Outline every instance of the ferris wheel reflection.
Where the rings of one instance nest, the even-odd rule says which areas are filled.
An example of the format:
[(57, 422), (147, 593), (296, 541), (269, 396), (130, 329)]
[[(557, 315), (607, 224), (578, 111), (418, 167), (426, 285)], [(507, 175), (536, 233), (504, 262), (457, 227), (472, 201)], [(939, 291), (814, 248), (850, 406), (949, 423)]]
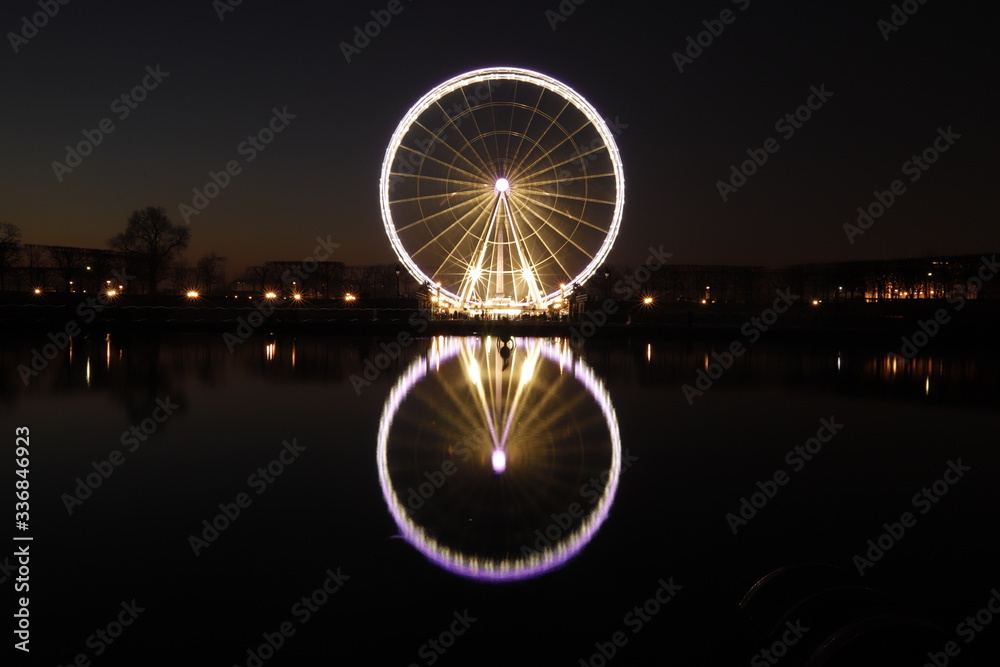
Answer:
[(531, 338), (435, 337), (430, 350), (403, 373), (386, 400), (379, 428), (377, 458), (383, 497), (404, 538), (432, 561), (454, 573), (471, 578), (500, 581), (530, 578), (561, 566), (581, 551), (606, 519), (616, 493), (621, 466), (621, 445), (616, 415), (605, 387), (588, 365), (571, 351), (566, 341)]

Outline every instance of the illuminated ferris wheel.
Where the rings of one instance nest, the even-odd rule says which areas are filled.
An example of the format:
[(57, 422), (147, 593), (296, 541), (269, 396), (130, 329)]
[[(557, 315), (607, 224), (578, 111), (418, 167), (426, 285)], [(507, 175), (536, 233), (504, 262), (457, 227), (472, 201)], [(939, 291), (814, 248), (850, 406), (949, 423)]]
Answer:
[(581, 95), (553, 78), (524, 69), (501, 67), (472, 71), (442, 83), (419, 100), (402, 119), (392, 137), (383, 162), (380, 184), (381, 211), (386, 231), (399, 260), (420, 284), (430, 287), (443, 306), (467, 309), (549, 307), (591, 276), (603, 264), (619, 230), (625, 196), (622, 163), (611, 132), (597, 111)]

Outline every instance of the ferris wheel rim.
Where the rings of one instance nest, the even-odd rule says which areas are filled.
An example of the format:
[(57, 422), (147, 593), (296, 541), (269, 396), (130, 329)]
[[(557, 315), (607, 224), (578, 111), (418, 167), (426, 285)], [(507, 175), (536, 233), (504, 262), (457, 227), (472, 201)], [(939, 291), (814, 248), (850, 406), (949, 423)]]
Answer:
[(533, 70), (510, 66), (498, 66), (472, 70), (455, 76), (434, 87), (413, 104), (397, 125), (386, 150), (382, 165), (379, 184), (380, 204), (383, 225), (397, 259), (422, 285), (435, 286), (437, 295), (456, 303), (465, 301), (460, 295), (444, 287), (418, 265), (400, 239), (392, 213), (390, 197), (394, 182), (393, 168), (405, 137), (423, 113), (446, 95), (472, 85), (495, 81), (511, 81), (529, 83), (554, 93), (575, 107), (598, 133), (611, 161), (614, 180), (614, 208), (600, 246), (586, 266), (575, 276), (567, 276), (567, 282), (543, 296), (539, 305), (543, 307), (550, 304), (574, 286), (581, 285), (591, 278), (605, 262), (620, 229), (625, 197), (624, 170), (620, 153), (611, 130), (602, 116), (585, 98), (572, 88), (552, 77)]

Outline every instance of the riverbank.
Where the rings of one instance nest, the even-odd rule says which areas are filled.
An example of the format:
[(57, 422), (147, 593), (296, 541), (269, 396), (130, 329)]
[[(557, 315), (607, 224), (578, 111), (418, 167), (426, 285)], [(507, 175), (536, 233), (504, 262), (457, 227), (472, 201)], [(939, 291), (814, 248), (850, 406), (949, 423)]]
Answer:
[(559, 320), (537, 317), (509, 320), (459, 319), (432, 314), (413, 299), (365, 300), (364, 305), (352, 305), (339, 301), (303, 302), (279, 299), (272, 302), (221, 298), (191, 300), (174, 296), (127, 295), (108, 300), (84, 294), (57, 294), (29, 295), (8, 293), (0, 297), (0, 335), (18, 334), (41, 335), (51, 332), (81, 333), (206, 332), (232, 333), (241, 337), (275, 333), (327, 333), (333, 335), (394, 335), (404, 330), (413, 335), (569, 336), (580, 339), (640, 335), (657, 338), (743, 339), (752, 341), (763, 334), (772, 339), (860, 339), (899, 342), (902, 337), (933, 339), (935, 343), (993, 342), (1000, 330), (1000, 301), (895, 300), (885, 302), (708, 304), (680, 303), (646, 306), (621, 302), (599, 309), (600, 303), (586, 303), (590, 308)]

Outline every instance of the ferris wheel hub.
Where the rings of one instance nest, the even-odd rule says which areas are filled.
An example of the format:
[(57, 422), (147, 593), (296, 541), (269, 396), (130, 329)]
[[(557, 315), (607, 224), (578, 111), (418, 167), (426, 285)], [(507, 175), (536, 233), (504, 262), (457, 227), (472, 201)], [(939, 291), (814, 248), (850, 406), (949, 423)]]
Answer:
[(495, 187), (498, 192), (503, 193), (507, 192), (510, 188), (510, 182), (505, 178), (500, 178), (495, 182)]

